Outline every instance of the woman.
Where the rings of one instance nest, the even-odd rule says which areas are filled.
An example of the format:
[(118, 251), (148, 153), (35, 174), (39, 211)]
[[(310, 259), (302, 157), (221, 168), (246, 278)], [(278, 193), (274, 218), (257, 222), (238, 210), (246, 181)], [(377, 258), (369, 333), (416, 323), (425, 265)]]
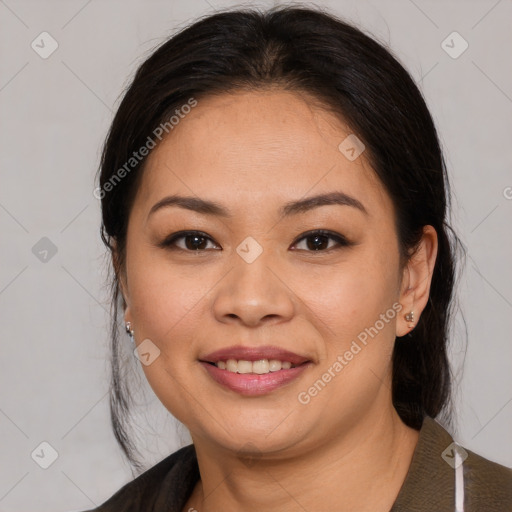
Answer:
[(117, 112), (105, 145), (97, 194), (102, 199), (102, 237), (113, 256), (112, 384), (111, 405), (115, 435), (129, 460), (137, 466), (126, 418), (130, 399), (121, 380), (118, 299), (127, 331), (149, 384), (162, 404), (189, 429), (194, 444), (175, 452), (118, 490), (98, 511), (408, 511), (512, 511), (512, 471), (460, 447), (435, 418), (450, 424), (450, 373), (446, 350), (455, 276), (455, 251), (460, 242), (447, 223), (449, 183), (436, 131), (424, 100), (411, 78), (389, 51), (354, 27), (320, 10), (288, 7), (266, 11), (228, 11), (201, 19), (164, 43), (141, 65)]

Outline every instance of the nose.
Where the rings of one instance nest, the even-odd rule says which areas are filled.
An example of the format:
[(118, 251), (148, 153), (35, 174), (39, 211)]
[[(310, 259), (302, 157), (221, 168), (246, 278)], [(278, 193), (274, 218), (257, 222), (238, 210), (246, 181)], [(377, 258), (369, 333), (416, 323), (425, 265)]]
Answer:
[(284, 322), (293, 316), (295, 308), (292, 287), (280, 276), (278, 266), (267, 258), (264, 251), (255, 261), (248, 263), (238, 256), (234, 255), (234, 267), (219, 284), (213, 304), (214, 315), (219, 322), (226, 323), (236, 323), (251, 327), (255, 327), (263, 324)]

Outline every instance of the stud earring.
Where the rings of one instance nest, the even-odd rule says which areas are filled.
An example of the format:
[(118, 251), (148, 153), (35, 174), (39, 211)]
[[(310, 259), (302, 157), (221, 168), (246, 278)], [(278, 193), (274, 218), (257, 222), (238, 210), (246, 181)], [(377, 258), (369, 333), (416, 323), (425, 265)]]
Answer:
[(415, 312), (411, 311), (405, 315), (404, 316), (404, 317), (407, 322), (411, 322), (411, 324), (409, 324), (409, 327), (414, 327), (414, 313)]
[(126, 322), (125, 328), (127, 333), (128, 333), (131, 342), (134, 343), (134, 330), (131, 329), (131, 324), (130, 322)]

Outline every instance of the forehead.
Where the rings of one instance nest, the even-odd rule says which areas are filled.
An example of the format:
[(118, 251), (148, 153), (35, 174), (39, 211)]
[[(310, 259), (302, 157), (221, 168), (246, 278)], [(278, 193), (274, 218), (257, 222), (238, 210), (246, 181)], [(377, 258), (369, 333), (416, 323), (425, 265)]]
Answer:
[(148, 157), (136, 203), (148, 210), (152, 204), (168, 193), (181, 192), (209, 199), (223, 198), (223, 202), (243, 207), (255, 200), (262, 208), (308, 195), (338, 190), (356, 197), (370, 210), (391, 208), (390, 200), (363, 153), (354, 160), (349, 160), (339, 147), (351, 134), (350, 128), (337, 116), (321, 107), (317, 101), (305, 94), (280, 90), (267, 90), (224, 94), (199, 99), (196, 107), (180, 118), (179, 122)]

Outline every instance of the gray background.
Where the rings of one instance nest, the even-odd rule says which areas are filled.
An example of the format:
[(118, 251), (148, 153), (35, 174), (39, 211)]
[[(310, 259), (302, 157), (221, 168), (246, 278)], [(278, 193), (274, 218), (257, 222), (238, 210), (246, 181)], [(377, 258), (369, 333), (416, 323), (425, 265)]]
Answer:
[[(108, 293), (104, 283), (107, 258), (99, 237), (100, 205), (92, 193), (101, 144), (122, 91), (138, 65), (155, 45), (196, 17), (235, 4), (216, 0), (158, 1), (0, 1), (0, 142), (1, 148), (0, 227), (1, 231), (0, 304), (2, 342), (0, 361), (0, 511), (65, 511), (89, 509), (107, 499), (133, 476), (118, 449), (110, 429), (108, 407)], [(510, 333), (512, 326), (512, 240), (510, 229), (512, 206), (512, 143), (511, 1), (449, 1), (401, 0), (380, 2), (340, 1), (320, 3), (368, 31), (391, 48), (421, 86), (440, 132), (454, 191), (452, 223), (469, 249), (469, 259), (459, 287), (460, 304), (469, 332), (468, 349), (462, 374), (464, 330), (463, 316), (457, 315), (452, 335), (452, 358), (456, 375), (457, 439), (466, 447), (502, 464), (512, 466), (512, 346)], [(137, 417), (147, 467), (189, 441), (188, 432), (171, 418), (151, 393), (146, 393)], [(45, 60), (30, 45), (44, 31), (48, 31), (60, 46)], [(441, 44), (455, 30), (470, 44), (459, 58), (451, 58)], [(36, 464), (52, 452), (39, 446), (45, 440), (59, 455), (47, 470)], [(56, 254), (37, 253), (49, 245), (46, 236), (57, 249)], [(134, 377), (143, 373), (138, 366)]]

